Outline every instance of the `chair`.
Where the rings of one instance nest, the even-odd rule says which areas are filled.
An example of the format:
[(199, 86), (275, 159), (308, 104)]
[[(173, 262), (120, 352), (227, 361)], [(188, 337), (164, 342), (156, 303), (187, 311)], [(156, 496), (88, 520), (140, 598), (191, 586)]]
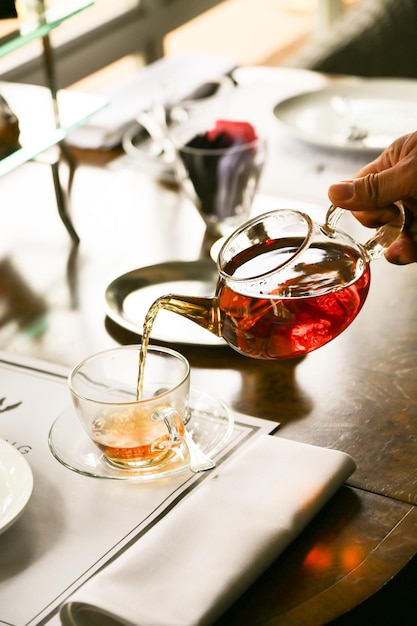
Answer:
[(298, 55), (289, 60), (287, 66), (300, 67), (333, 74), (348, 74), (371, 77), (392, 77), (417, 78), (417, 0), (364, 0), (342, 17), (329, 35), (324, 38), (307, 45)]

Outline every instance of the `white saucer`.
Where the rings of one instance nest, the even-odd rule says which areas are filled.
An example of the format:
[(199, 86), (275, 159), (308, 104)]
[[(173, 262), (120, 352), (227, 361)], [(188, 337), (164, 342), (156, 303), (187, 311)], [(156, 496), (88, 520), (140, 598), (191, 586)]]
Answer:
[[(183, 460), (175, 456), (168, 458), (166, 462), (156, 467), (149, 467), (132, 470), (124, 470), (112, 467), (107, 463), (99, 450), (91, 441), (83, 429), (73, 408), (69, 406), (55, 421), (50, 430), (48, 443), (51, 451), (55, 458), (65, 466), (73, 471), (83, 475), (98, 478), (137, 481), (148, 481), (177, 474), (190, 469), (187, 452)], [(196, 444), (209, 456), (214, 457), (224, 448), (232, 433), (234, 421), (231, 412), (224, 402), (198, 389), (192, 388), (190, 395), (191, 418), (187, 424), (187, 429), (191, 433)]]
[(0, 439), (0, 533), (2, 533), (7, 529), (19, 518), (26, 506), (32, 493), (33, 487), (33, 475), (29, 465), (20, 452), (16, 450), (13, 446), (4, 440)]

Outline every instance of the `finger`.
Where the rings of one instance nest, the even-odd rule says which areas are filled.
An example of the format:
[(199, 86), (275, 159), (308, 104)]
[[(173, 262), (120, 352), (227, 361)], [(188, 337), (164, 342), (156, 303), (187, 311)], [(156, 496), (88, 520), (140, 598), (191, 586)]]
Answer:
[(360, 178), (372, 173), (382, 172), (391, 168), (398, 164), (405, 159), (408, 163), (407, 167), (409, 167), (415, 171), (417, 158), (417, 131), (407, 135), (403, 135), (397, 139), (389, 146), (376, 158), (364, 166), (355, 174), (355, 178)]
[(391, 205), (380, 209), (362, 210), (356, 210), (352, 209), (352, 212), (357, 220), (366, 227), (371, 228), (376, 228), (384, 225), (385, 224), (396, 224), (401, 216), (401, 213), (396, 205)]
[(331, 185), (328, 192), (329, 198), (333, 204), (352, 210), (366, 210), (385, 207), (399, 200), (412, 197), (417, 195), (417, 186), (414, 176), (411, 183), (408, 181), (409, 173), (407, 179), (403, 174), (403, 168), (402, 164), (398, 164), (397, 166), (379, 173), (371, 173), (360, 178), (356, 178), (349, 181), (344, 181)]
[(400, 237), (391, 244), (385, 254), (386, 259), (391, 263), (401, 265), (409, 264), (417, 261), (417, 242), (409, 232), (403, 232)]

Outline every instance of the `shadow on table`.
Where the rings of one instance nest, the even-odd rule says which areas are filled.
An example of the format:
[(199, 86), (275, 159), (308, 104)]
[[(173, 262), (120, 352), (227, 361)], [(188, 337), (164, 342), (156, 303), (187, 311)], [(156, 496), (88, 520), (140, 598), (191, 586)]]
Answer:
[(350, 612), (339, 618), (328, 623), (327, 626), (415, 626), (417, 622), (417, 556), (415, 556), (398, 574), (379, 591), (370, 598)]

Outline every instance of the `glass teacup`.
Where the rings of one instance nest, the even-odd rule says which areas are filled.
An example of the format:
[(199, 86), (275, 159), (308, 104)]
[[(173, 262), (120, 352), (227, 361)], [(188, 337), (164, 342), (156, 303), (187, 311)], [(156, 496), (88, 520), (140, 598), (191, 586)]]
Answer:
[(140, 350), (140, 345), (130, 345), (107, 350), (88, 357), (72, 369), (68, 381), (74, 407), (86, 433), (103, 454), (105, 459), (110, 465), (124, 469), (147, 467), (164, 463), (176, 453), (182, 458), (185, 447), (185, 423), (189, 417), (188, 401), (190, 386), (190, 367), (187, 359), (177, 352), (168, 348), (149, 346), (147, 356), (142, 389), (138, 396), (138, 362)]

